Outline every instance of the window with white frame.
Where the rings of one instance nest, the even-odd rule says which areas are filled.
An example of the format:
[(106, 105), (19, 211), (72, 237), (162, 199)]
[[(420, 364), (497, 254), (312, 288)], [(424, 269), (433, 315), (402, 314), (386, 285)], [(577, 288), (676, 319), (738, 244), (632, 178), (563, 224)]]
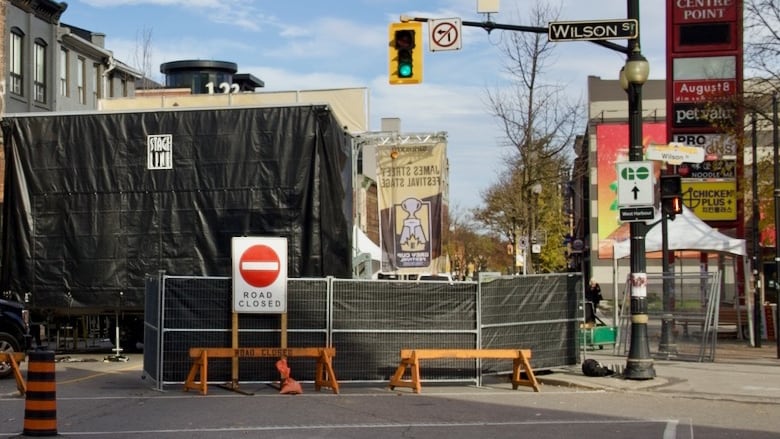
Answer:
[(68, 49), (61, 48), (60, 52), (59, 75), (59, 79), (60, 95), (66, 97), (70, 95), (69, 88), (69, 53)]
[(23, 95), (23, 52), (24, 34), (17, 28), (11, 29), (9, 48), (10, 53), (9, 66), (9, 75), (10, 77), (9, 92), (19, 95)]
[(86, 61), (83, 57), (79, 57), (77, 64), (77, 90), (79, 102), (81, 104), (86, 104), (86, 91), (85, 87), (86, 79), (86, 74), (85, 67)]
[(47, 68), (46, 64), (46, 43), (41, 40), (36, 40), (34, 45), (33, 56), (34, 65), (33, 66), (33, 91), (35, 101), (41, 103), (45, 103), (47, 98), (46, 95), (46, 72)]
[(102, 98), (102, 84), (100, 72), (101, 70), (101, 65), (98, 63), (94, 63), (92, 71), (92, 80), (94, 85), (93, 90), (93, 103), (96, 109), (97, 108), (98, 100)]

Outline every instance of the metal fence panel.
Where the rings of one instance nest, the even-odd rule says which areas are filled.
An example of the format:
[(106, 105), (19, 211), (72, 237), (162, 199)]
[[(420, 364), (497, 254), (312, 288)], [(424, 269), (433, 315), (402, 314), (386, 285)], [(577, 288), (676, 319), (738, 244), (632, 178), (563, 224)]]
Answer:
[[(648, 316), (647, 332), (650, 354), (656, 358), (674, 359), (693, 361), (714, 361), (715, 351), (717, 346), (718, 324), (717, 320), (721, 291), (721, 272), (708, 273), (670, 273), (666, 279), (673, 300), (672, 309), (664, 310), (663, 298), (664, 290), (664, 276), (660, 274), (648, 274), (647, 290)], [(630, 287), (627, 282), (623, 292), (623, 298), (620, 310), (620, 334), (618, 348), (625, 354), (629, 353), (631, 336), (630, 311)], [(666, 343), (662, 346), (663, 322), (666, 317), (671, 323), (666, 327), (670, 330)]]
[[(339, 380), (360, 381), (387, 381), (398, 365), (400, 350), (404, 348), (475, 348), (477, 339), (476, 316), (476, 296), (477, 284), (469, 282), (456, 282), (403, 281), (333, 280), (333, 345), (338, 348), (334, 367)], [(446, 363), (442, 361), (426, 362), (425, 375), (427, 380), (475, 379), (474, 371), (464, 372), (462, 361), (455, 365), (453, 361)], [(440, 364), (449, 364), (451, 368), (444, 368)]]
[[(486, 281), (480, 284), (480, 302), (481, 348), (526, 348), (532, 350), (531, 364), (536, 369), (556, 367), (576, 363), (578, 354), (577, 347), (577, 335), (581, 317), (578, 310), (582, 287), (582, 277), (579, 273), (563, 274), (547, 274), (523, 276), (508, 276)], [(511, 361), (485, 360), (482, 367), (485, 373), (511, 370)]]
[[(229, 277), (202, 277), (162, 276), (163, 302), (161, 344), (164, 352), (159, 361), (163, 384), (182, 383), (192, 363), (189, 357), (189, 347), (232, 347), (232, 283)], [(328, 279), (291, 279), (288, 285), (288, 346), (310, 347), (327, 346), (327, 303)], [(259, 314), (243, 313), (238, 315), (238, 334), (239, 346), (272, 347), (280, 346), (281, 336), (281, 316), (277, 314)], [(275, 359), (258, 359), (242, 358), (239, 362), (239, 372), (242, 382), (266, 382), (280, 379), (274, 365)], [(209, 382), (231, 382), (232, 366), (231, 360), (214, 359), (209, 361)], [(303, 376), (314, 376), (314, 363), (303, 359), (290, 359), (287, 363)]]
[(162, 379), (160, 367), (160, 361), (161, 347), (159, 342), (161, 325), (160, 318), (160, 297), (161, 291), (160, 276), (146, 276), (145, 283), (144, 326), (144, 346), (143, 369), (146, 376), (154, 383), (155, 387), (160, 388)]

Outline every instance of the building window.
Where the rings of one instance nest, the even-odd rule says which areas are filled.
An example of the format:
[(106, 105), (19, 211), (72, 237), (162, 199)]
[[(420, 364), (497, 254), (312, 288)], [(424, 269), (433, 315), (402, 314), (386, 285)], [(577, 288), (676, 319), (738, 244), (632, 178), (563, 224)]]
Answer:
[(129, 96), (128, 95), (128, 82), (126, 78), (122, 78), (121, 81), (122, 96), (125, 97)]
[(60, 91), (60, 95), (66, 97), (70, 96), (69, 89), (69, 51), (63, 47), (60, 51), (59, 78)]
[(86, 92), (85, 88), (86, 78), (85, 65), (86, 61), (83, 57), (79, 57), (77, 65), (77, 90), (79, 102), (81, 104), (86, 104)]
[(23, 51), (24, 35), (19, 29), (15, 28), (11, 30), (10, 41), (10, 63), (9, 67), (10, 85), (9, 83), (10, 92), (19, 95), (23, 95)]
[(34, 88), (34, 101), (41, 103), (46, 103), (46, 50), (47, 48), (45, 42), (36, 40), (34, 46), (33, 56), (34, 64), (33, 78)]
[(102, 98), (102, 84), (100, 72), (101, 68), (101, 65), (97, 63), (93, 64), (92, 77), (93, 82), (94, 86), (93, 91), (93, 103), (96, 109), (98, 104), (98, 100)]

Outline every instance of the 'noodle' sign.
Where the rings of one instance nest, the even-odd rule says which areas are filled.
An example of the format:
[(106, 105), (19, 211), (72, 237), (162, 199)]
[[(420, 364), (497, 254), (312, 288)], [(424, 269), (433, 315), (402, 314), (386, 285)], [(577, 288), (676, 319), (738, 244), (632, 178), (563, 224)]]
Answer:
[(287, 259), (287, 240), (283, 238), (255, 237), (233, 237), (232, 242), (233, 311), (239, 313), (286, 313)]

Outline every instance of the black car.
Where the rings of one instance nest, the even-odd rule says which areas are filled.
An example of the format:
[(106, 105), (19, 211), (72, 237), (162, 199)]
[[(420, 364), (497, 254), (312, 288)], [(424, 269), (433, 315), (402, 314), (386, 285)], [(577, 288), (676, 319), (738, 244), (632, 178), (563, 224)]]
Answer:
[[(29, 314), (20, 300), (14, 300), (14, 296), (4, 292), (0, 296), (0, 352), (22, 352), (27, 350), (29, 342)], [(8, 377), (12, 374), (10, 364), (6, 363), (0, 362), (0, 379)]]

